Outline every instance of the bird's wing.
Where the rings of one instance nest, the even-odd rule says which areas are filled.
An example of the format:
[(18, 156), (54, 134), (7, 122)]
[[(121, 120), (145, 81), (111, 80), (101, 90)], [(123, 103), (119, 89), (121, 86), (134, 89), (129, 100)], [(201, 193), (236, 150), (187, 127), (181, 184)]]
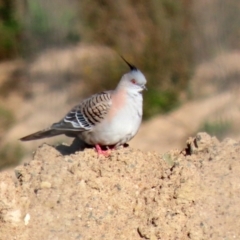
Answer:
[(86, 99), (78, 105), (73, 108), (61, 121), (52, 125), (51, 128), (54, 129), (73, 131), (84, 131), (91, 130), (94, 126), (102, 121), (108, 112), (112, 103), (111, 96), (112, 95), (112, 91), (106, 91), (93, 95)]

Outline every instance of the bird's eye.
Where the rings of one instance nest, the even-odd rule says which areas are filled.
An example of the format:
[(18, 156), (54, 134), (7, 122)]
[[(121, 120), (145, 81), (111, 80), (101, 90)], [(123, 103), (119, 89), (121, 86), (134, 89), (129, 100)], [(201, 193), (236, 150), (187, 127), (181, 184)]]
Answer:
[(134, 84), (136, 84), (136, 80), (134, 79), (133, 79), (130, 81)]

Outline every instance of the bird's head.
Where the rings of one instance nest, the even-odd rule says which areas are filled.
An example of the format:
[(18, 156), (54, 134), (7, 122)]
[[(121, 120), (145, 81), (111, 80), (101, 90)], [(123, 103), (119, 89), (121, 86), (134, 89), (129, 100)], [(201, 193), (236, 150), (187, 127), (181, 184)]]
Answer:
[(147, 89), (145, 85), (146, 85), (147, 81), (145, 77), (142, 72), (133, 65), (129, 63), (122, 57), (122, 58), (127, 64), (130, 68), (130, 72), (127, 73), (123, 75), (118, 85), (118, 88), (122, 88), (122, 87), (126, 88), (130, 91), (133, 91), (142, 92), (142, 91)]

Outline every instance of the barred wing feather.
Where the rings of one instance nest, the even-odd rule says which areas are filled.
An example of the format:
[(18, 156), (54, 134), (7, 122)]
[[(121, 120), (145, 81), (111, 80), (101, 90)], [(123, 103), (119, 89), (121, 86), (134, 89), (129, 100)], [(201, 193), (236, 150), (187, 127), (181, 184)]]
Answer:
[(91, 130), (95, 125), (103, 120), (105, 116), (108, 112), (112, 102), (111, 101), (111, 91), (106, 91), (108, 92), (104, 92), (96, 94), (84, 100), (81, 104), (74, 107), (65, 117), (61, 122), (62, 125), (66, 124), (67, 126), (70, 123), (75, 130), (82, 131)]

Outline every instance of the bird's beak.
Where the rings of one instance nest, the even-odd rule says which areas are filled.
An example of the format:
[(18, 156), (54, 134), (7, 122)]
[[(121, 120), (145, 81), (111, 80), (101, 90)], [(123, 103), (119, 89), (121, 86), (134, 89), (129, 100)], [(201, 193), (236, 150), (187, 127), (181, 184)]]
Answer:
[(144, 90), (148, 90), (146, 86), (144, 85), (142, 85), (141, 87), (141, 91), (140, 89), (139, 92), (143, 92)]

